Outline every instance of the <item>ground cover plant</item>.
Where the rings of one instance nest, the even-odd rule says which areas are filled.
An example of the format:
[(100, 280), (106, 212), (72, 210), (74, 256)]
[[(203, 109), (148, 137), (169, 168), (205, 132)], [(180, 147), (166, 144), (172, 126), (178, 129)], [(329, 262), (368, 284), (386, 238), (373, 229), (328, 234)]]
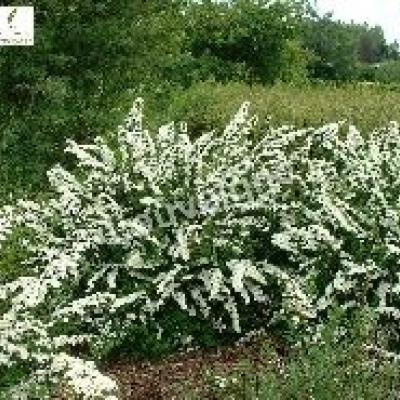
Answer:
[(221, 84), (211, 81), (196, 84), (187, 90), (173, 92), (169, 105), (161, 110), (151, 106), (147, 113), (151, 121), (155, 120), (155, 125), (172, 120), (185, 120), (192, 134), (199, 133), (216, 128), (222, 128), (241, 102), (251, 100), (253, 110), (258, 116), (260, 121), (259, 126), (267, 124), (277, 127), (284, 125), (292, 125), (298, 128), (308, 127), (312, 126), (316, 127), (336, 121), (346, 120), (357, 127), (363, 132), (368, 132), (385, 126), (389, 120), (400, 120), (400, 97), (398, 87), (393, 85), (367, 84), (337, 84), (325, 82), (299, 84), (277, 83), (273, 86), (251, 85), (240, 82)]
[(374, 68), (373, 80), (378, 82), (389, 83), (398, 83), (400, 80), (400, 64), (399, 60), (393, 60), (380, 64)]
[(78, 160), (72, 173), (59, 164), (47, 172), (52, 191), (46, 199), (34, 201), (21, 199), (13, 205), (2, 207), (0, 217), (1, 254), (10, 254), (10, 247), (17, 246), (23, 259), (9, 257), (11, 273), (3, 276), (0, 288), (0, 339), (1, 383), (7, 397), (60, 384), (86, 398), (117, 399), (117, 383), (99, 372), (93, 360), (104, 358), (104, 351), (124, 341), (133, 327), (155, 324), (161, 337), (165, 334), (161, 316), (170, 311), (180, 311), (188, 318), (208, 321), (215, 330), (240, 333), (263, 326), (297, 342), (320, 339), (329, 310), (339, 304), (349, 318), (361, 307), (367, 307), (377, 314), (377, 332), (386, 332), (386, 343), (370, 343), (374, 351), (389, 355), (398, 349), (399, 238), (400, 140), (398, 123), (393, 122), (386, 128), (361, 134), (354, 126), (344, 127), (335, 123), (316, 128), (295, 129), (287, 125), (253, 134), (257, 119), (249, 115), (249, 104), (245, 102), (223, 132), (210, 132), (191, 139), (185, 123), (164, 125), (156, 134), (147, 131), (143, 123), (142, 99), (136, 99), (124, 126), (107, 139), (99, 137), (91, 144), (80, 145), (72, 140), (67, 141), (66, 151)]
[(277, 353), (273, 346), (266, 345), (263, 352), (264, 363), (261, 367), (250, 360), (245, 360), (228, 372), (205, 369), (203, 374), (205, 383), (195, 390), (186, 387), (185, 399), (192, 400), (205, 398), (226, 399), (316, 399), (324, 400), (357, 399), (371, 400), (386, 399), (397, 399), (399, 388), (398, 379), (399, 369), (397, 365), (385, 359), (372, 358), (365, 343), (374, 341), (373, 319), (366, 311), (360, 313), (351, 321), (347, 321), (347, 331), (344, 336), (339, 332), (343, 321), (339, 322), (344, 312), (340, 310), (335, 310), (327, 321), (321, 333), (321, 340), (317, 343), (291, 349), (288, 356), (283, 357)]

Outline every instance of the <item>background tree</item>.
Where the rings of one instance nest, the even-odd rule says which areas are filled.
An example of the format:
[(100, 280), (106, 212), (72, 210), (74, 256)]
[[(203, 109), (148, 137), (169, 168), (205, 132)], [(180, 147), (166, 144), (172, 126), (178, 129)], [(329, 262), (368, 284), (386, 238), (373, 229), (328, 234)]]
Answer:
[(58, 0), (36, 0), (22, 3), (35, 6), (35, 45), (31, 47), (0, 47), (0, 181), (2, 194), (19, 191), (39, 191), (44, 186), (46, 169), (57, 161), (64, 160), (62, 149), (67, 136), (82, 142), (97, 134), (102, 134), (115, 127), (129, 107), (134, 92), (149, 90), (149, 86), (163, 81), (163, 74), (170, 64), (174, 63), (181, 47), (183, 18), (180, 13), (181, 1), (107, 0), (62, 1)]
[(361, 33), (359, 39), (358, 47), (359, 61), (366, 63), (376, 63), (383, 60), (387, 53), (387, 48), (386, 41), (384, 35), (383, 29), (378, 26), (371, 28), (365, 25), (365, 29)]
[[(114, 128), (127, 112), (132, 98), (136, 95), (146, 96), (148, 114), (160, 115), (159, 111), (167, 108), (176, 92), (188, 89), (195, 83), (209, 79), (225, 83), (231, 81), (268, 84), (278, 81), (305, 82), (309, 77), (341, 81), (356, 79), (378, 79), (374, 70), (366, 68), (366, 74), (360, 74), (359, 64), (395, 59), (399, 53), (397, 43), (387, 46), (381, 28), (335, 22), (329, 14), (320, 19), (308, 0), (234, 0), (230, 1), (198, 0), (72, 0), (68, 2), (61, 0), (17, 0), (14, 5), (35, 5), (35, 47), (0, 47), (0, 202), (10, 193), (37, 193), (46, 188), (45, 171), (57, 161), (66, 162), (62, 149), (66, 137), (83, 142), (98, 134), (102, 135)], [(397, 65), (390, 65), (382, 80), (398, 80)]]
[(309, 73), (311, 77), (315, 78), (335, 80), (350, 80), (355, 77), (354, 73), (357, 60), (356, 37), (346, 24), (332, 20), (332, 14), (328, 13), (321, 18), (311, 19), (305, 22), (303, 33), (303, 42), (306, 49), (314, 54), (314, 58), (309, 65)]
[[(306, 3), (302, 2), (281, 2), (240, 0), (218, 3), (209, 0), (193, 6), (190, 11), (187, 33), (188, 39), (187, 45), (190, 53), (196, 60), (202, 71), (202, 78), (212, 77), (219, 81), (226, 81), (234, 79), (254, 82), (271, 83), (281, 76), (283, 70), (288, 67), (294, 68), (286, 63), (288, 52), (296, 50), (292, 42), (298, 35), (298, 29), (303, 15), (307, 12)], [(292, 61), (297, 59), (293, 56)]]
[(399, 60), (400, 56), (400, 49), (399, 42), (396, 40), (394, 40), (394, 42), (389, 44), (388, 46), (387, 53), (387, 58), (391, 60)]

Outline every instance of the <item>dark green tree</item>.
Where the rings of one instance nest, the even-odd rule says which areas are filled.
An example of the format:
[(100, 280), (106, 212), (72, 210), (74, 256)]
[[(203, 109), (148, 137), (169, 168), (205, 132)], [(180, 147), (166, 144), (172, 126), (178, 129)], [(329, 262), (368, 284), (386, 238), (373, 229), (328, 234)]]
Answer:
[(357, 49), (357, 36), (353, 30), (349, 28), (348, 24), (332, 20), (332, 14), (328, 13), (321, 18), (313, 18), (305, 22), (303, 33), (303, 43), (306, 49), (311, 52), (314, 56), (312, 61), (309, 65), (309, 72), (311, 77), (315, 78), (333, 80), (351, 80), (356, 77)]
[(176, 65), (184, 35), (182, 10), (183, 2), (154, 0), (71, 0), (27, 0), (19, 3), (35, 6), (35, 45), (28, 47), (0, 47), (0, 192), (0, 198), (9, 192), (30, 191), (35, 192), (45, 187), (45, 172), (50, 165), (64, 160), (63, 153), (65, 138), (70, 137), (82, 142), (89, 140), (93, 135), (102, 134), (115, 127), (127, 110), (134, 94), (144, 90), (155, 91), (159, 85), (164, 85), (165, 77), (171, 65)]
[(387, 55), (387, 46), (383, 30), (380, 26), (376, 26), (372, 28), (365, 26), (365, 29), (361, 33), (359, 39), (358, 47), (359, 61), (366, 63), (376, 63), (382, 61)]
[(188, 49), (200, 69), (201, 79), (212, 77), (219, 81), (226, 81), (234, 79), (266, 83), (273, 82), (282, 76), (283, 71), (287, 66), (287, 51), (294, 51), (293, 40), (297, 37), (301, 19), (307, 11), (306, 3), (291, 1), (234, 0), (229, 2), (216, 2), (208, 0), (191, 7), (187, 26)]

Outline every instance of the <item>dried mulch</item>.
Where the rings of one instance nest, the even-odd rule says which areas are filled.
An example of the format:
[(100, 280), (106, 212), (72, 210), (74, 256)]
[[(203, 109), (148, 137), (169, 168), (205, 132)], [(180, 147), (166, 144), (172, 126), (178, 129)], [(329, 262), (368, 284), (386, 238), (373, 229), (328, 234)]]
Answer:
[(156, 400), (182, 400), (186, 398), (182, 390), (185, 386), (195, 390), (200, 399), (209, 398), (204, 392), (205, 388), (204, 371), (207, 369), (216, 372), (234, 372), (244, 360), (249, 362), (255, 372), (266, 365), (263, 349), (267, 339), (263, 337), (257, 337), (249, 340), (240, 342), (228, 347), (222, 347), (210, 350), (192, 350), (172, 355), (155, 362), (140, 362), (118, 361), (105, 366), (104, 371), (119, 382), (121, 391), (121, 398), (125, 400), (143, 400), (147, 399)]

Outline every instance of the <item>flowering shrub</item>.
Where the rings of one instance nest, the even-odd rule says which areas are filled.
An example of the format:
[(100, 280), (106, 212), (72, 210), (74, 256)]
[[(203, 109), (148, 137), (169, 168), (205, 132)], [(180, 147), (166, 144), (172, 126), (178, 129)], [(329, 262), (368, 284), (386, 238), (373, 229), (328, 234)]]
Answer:
[(108, 340), (122, 336), (132, 323), (157, 320), (157, 314), (173, 302), (189, 315), (211, 320), (216, 328), (240, 330), (243, 310), (258, 302), (265, 310), (266, 324), (284, 320), (302, 327), (320, 319), (334, 301), (348, 307), (367, 304), (376, 308), (386, 322), (398, 318), (399, 270), (398, 266), (400, 157), (400, 140), (398, 124), (392, 123), (388, 129), (374, 132), (364, 139), (354, 126), (341, 138), (340, 124), (330, 124), (318, 129), (293, 130), (289, 127), (268, 131), (260, 140), (251, 134), (257, 119), (248, 117), (248, 102), (243, 105), (221, 135), (211, 131), (191, 141), (184, 124), (162, 126), (154, 136), (142, 126), (142, 101), (137, 99), (124, 125), (109, 142), (98, 137), (93, 144), (83, 146), (68, 140), (66, 151), (78, 158), (77, 169), (73, 174), (58, 164), (47, 173), (54, 194), (46, 201), (37, 202), (20, 200), (13, 206), (3, 207), (0, 214), (0, 239), (4, 251), (11, 234), (22, 227), (26, 233), (20, 245), (26, 255), (19, 278), (4, 281), (0, 287), (0, 368), (23, 364), (31, 367), (30, 381), (47, 379), (62, 383), (87, 398), (116, 398), (117, 388), (113, 381), (99, 373), (92, 362), (73, 354), (75, 346), (101, 347)]

